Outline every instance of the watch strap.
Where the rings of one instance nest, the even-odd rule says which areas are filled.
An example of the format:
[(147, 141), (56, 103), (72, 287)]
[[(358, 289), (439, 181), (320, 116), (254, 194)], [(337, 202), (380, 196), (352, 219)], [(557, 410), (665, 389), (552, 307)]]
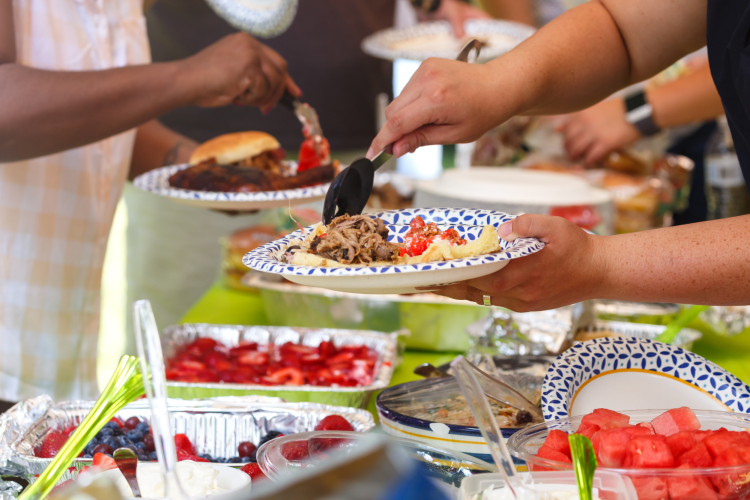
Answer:
[(626, 113), (625, 115), (626, 121), (636, 127), (643, 136), (653, 136), (661, 130), (656, 124), (653, 119), (653, 111), (652, 107), (648, 102), (644, 91), (640, 91), (625, 97), (625, 103)]

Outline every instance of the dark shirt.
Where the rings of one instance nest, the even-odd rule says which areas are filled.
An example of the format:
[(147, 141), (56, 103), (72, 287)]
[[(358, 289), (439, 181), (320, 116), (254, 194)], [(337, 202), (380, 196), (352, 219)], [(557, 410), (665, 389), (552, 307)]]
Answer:
[(710, 68), (717, 89), (721, 97), (736, 150), (745, 179), (750, 179), (750, 3), (746, 0), (708, 0), (707, 31), (707, 44)]
[[(271, 47), (287, 60), (290, 74), (304, 93), (303, 99), (317, 109), (323, 130), (334, 150), (367, 148), (376, 134), (376, 96), (380, 93), (392, 94), (391, 63), (375, 59), (363, 53), (359, 45), (365, 36), (393, 25), (395, 0), (300, 0), (297, 14), (289, 30), (276, 38), (260, 41)], [(187, 57), (236, 30), (215, 14), (203, 0), (159, 0), (146, 16), (153, 61), (169, 61)], [(289, 110), (279, 106), (264, 117), (257, 108), (228, 106), (221, 108), (201, 108), (193, 107), (178, 109), (161, 118), (166, 125), (200, 142), (220, 134), (246, 130), (262, 130), (275, 136), (287, 150), (296, 152), (303, 138), (300, 124)]]

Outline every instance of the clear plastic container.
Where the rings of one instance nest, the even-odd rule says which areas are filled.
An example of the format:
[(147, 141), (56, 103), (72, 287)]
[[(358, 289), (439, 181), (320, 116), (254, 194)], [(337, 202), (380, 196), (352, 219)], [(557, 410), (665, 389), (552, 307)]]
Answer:
[[(599, 468), (599, 472), (610, 472), (629, 477), (637, 491), (643, 493), (643, 498), (662, 498), (658, 496), (646, 496), (645, 492), (653, 493), (659, 490), (666, 490), (672, 483), (688, 481), (703, 478), (713, 483), (727, 481), (736, 485), (736, 492), (730, 496), (720, 498), (727, 500), (746, 499), (750, 498), (750, 483), (742, 478), (750, 478), (750, 463), (734, 466), (698, 468), (655, 468), (647, 469)], [(525, 462), (531, 471), (542, 469), (558, 471), (572, 470), (572, 464), (536, 457), (537, 453), (551, 430), (558, 429), (570, 434), (576, 431), (583, 416), (568, 418), (550, 421), (520, 430), (508, 440), (507, 445), (512, 456)], [(750, 431), (750, 415), (739, 413), (702, 410), (693, 410), (701, 424), (701, 430), (717, 430), (722, 427), (730, 431)], [(631, 417), (630, 424), (649, 422), (666, 410), (632, 410), (620, 412)], [(695, 496), (689, 498), (704, 498)]]
[[(358, 447), (368, 442), (368, 435), (354, 432), (334, 431), (315, 431), (285, 436), (271, 440), (260, 447), (257, 453), (258, 464), (264, 473), (273, 481), (284, 481), (302, 469), (313, 468), (334, 456), (353, 454)], [(458, 487), (464, 479), (473, 475), (494, 472), (498, 469), (487, 463), (463, 453), (436, 448), (413, 440), (389, 437), (390, 441), (404, 448), (418, 464), (423, 472), (427, 475)]]
[[(631, 481), (627, 478), (611, 472), (597, 471), (594, 477), (593, 487), (595, 496), (603, 500), (637, 500), (638, 497)], [(503, 488), (505, 484), (503, 475), (499, 473), (476, 475), (465, 479), (460, 485), (458, 500), (482, 500), (480, 495), (489, 488)], [(541, 472), (521, 473), (521, 476), (530, 476), (535, 485), (545, 485), (545, 491), (549, 491), (549, 487), (553, 485), (577, 486), (575, 474), (571, 471), (558, 471), (554, 472)]]

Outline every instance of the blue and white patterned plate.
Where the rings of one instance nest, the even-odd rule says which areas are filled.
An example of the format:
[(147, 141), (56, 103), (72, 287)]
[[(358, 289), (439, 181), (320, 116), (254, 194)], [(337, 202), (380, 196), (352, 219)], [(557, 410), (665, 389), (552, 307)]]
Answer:
[(178, 171), (188, 168), (189, 164), (182, 164), (163, 167), (147, 172), (137, 177), (134, 181), (134, 185), (140, 189), (158, 195), (167, 197), (179, 203), (213, 209), (224, 210), (254, 210), (284, 207), (303, 204), (324, 199), (329, 187), (329, 183), (304, 188), (276, 191), (248, 193), (197, 191), (174, 188), (169, 185), (169, 178)]
[[(417, 293), (416, 288), (463, 281), (490, 274), (503, 268), (510, 260), (532, 254), (542, 249), (545, 244), (533, 238), (519, 239), (511, 243), (501, 240), (502, 250), (496, 253), (449, 261), (418, 264), (363, 267), (318, 267), (291, 265), (280, 262), (276, 257), (292, 240), (302, 238), (302, 231), (298, 230), (283, 238), (259, 247), (244, 256), (243, 263), (252, 270), (283, 275), (286, 279), (300, 284), (344, 292), (376, 294), (405, 293)], [(408, 232), (410, 221), (419, 214), (426, 223), (435, 222), (441, 230), (451, 227), (456, 229), (462, 238), (471, 241), (477, 238), (486, 224), (497, 226), (516, 217), (502, 212), (483, 210), (438, 208), (423, 208), (388, 211), (370, 214), (383, 220), (390, 232), (388, 241), (403, 242), (403, 236)]]
[(423, 23), (403, 28), (391, 28), (379, 31), (365, 38), (361, 46), (363, 51), (372, 56), (387, 60), (406, 59), (421, 61), (431, 57), (454, 59), (468, 38), (476, 38), (488, 44), (481, 48), (479, 62), (492, 60), (507, 52), (532, 35), (536, 29), (521, 23), (490, 19), (476, 19), (465, 22), (466, 39), (455, 38), (448, 21), (439, 21)]
[(750, 387), (722, 368), (698, 355), (674, 346), (645, 339), (631, 338), (602, 338), (575, 345), (558, 357), (546, 374), (542, 394), (542, 409), (546, 421), (590, 413), (593, 409), (604, 408), (616, 411), (651, 409), (667, 409), (685, 406), (695, 409), (750, 413)]

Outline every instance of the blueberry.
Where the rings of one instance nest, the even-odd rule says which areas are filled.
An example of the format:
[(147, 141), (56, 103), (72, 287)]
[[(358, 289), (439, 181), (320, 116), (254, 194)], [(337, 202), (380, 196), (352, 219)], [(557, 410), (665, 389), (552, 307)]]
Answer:
[(96, 436), (89, 441), (88, 445), (97, 444), (98, 444), (102, 441), (99, 439), (98, 440)]
[(230, 463), (242, 463), (242, 459), (239, 457), (231, 457), (229, 460)]
[(246, 456), (248, 457), (241, 457), (241, 461), (244, 463), (247, 463), (252, 461), (250, 456)]
[(138, 460), (144, 462), (149, 461), (149, 457), (145, 455), (138, 455)]
[(112, 436), (108, 436), (99, 444), (106, 444), (112, 448), (113, 449), (120, 447), (120, 443), (118, 438)]
[(111, 428), (106, 426), (100, 430), (97, 434), (96, 437), (100, 440), (104, 438), (105, 436), (109, 436), (113, 435), (113, 432)]
[(127, 438), (134, 442), (142, 441), (143, 437), (143, 433), (137, 430), (132, 430), (126, 433)]
[(139, 442), (135, 443), (135, 447), (140, 450), (143, 451), (147, 450), (146, 449), (146, 444), (141, 441), (142, 442)]
[(158, 459), (157, 455), (158, 454), (154, 451), (148, 454), (149, 459), (152, 460), (156, 460)]
[(117, 423), (111, 421), (106, 424), (105, 424), (104, 428), (108, 428), (113, 430), (114, 431), (115, 429), (120, 430), (120, 428), (117, 424)]
[(93, 455), (90, 453), (84, 453), (84, 458), (93, 458)]
[(150, 433), (150, 428), (148, 423), (146, 422), (140, 422), (136, 427), (135, 429), (139, 431), (145, 435), (145, 434)]
[(214, 462), (213, 457), (210, 456), (212, 455), (206, 454), (198, 454), (199, 457), (209, 461), (210, 462)]
[(116, 426), (112, 428), (112, 436), (121, 436), (123, 433), (121, 429), (115, 425)]
[(257, 450), (251, 454), (250, 457), (249, 456), (251, 462), (253, 462), (257, 463)]
[(258, 448), (263, 444), (282, 435), (282, 433), (278, 431), (269, 431), (266, 435), (262, 437), (258, 445)]
[(120, 436), (117, 438), (121, 446), (122, 447), (126, 447), (134, 445), (134, 444), (128, 437), (124, 436)]
[(130, 449), (132, 451), (137, 455), (139, 450), (133, 445), (128, 445), (123, 447), (124, 448)]

